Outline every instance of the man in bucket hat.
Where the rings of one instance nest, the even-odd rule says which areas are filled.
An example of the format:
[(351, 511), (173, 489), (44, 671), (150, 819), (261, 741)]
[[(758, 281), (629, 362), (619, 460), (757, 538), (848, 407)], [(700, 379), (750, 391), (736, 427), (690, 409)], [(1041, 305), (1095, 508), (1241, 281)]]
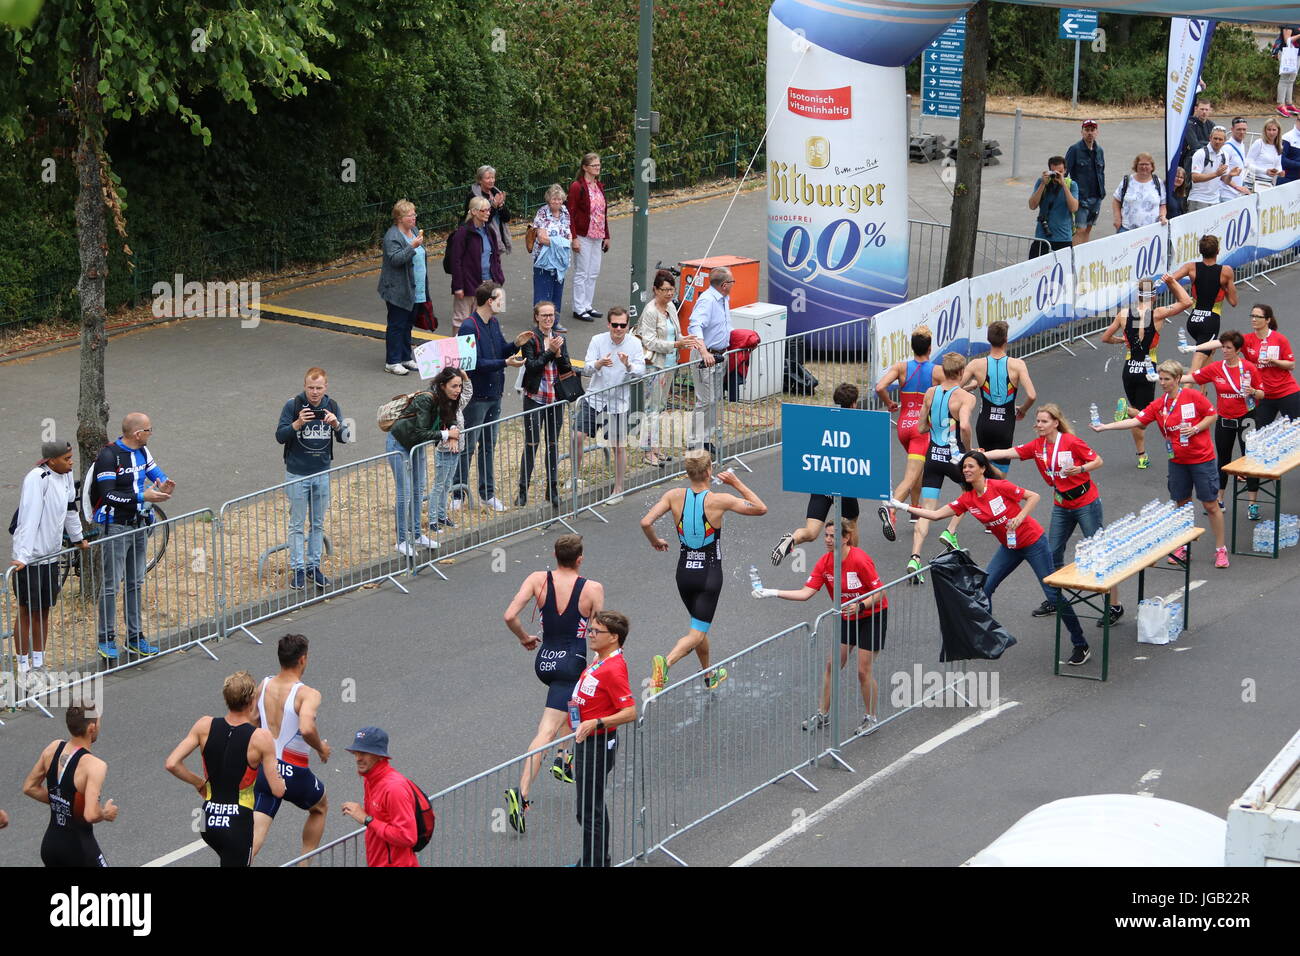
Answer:
[(390, 766), (388, 748), (389, 736), (382, 728), (366, 726), (356, 733), (353, 744), (345, 748), (354, 755), (358, 773), (364, 780), (364, 805), (346, 801), (342, 806), (342, 812), (366, 828), (365, 834), (367, 867), (416, 867), (418, 863), (413, 848), (418, 837), (412, 783)]

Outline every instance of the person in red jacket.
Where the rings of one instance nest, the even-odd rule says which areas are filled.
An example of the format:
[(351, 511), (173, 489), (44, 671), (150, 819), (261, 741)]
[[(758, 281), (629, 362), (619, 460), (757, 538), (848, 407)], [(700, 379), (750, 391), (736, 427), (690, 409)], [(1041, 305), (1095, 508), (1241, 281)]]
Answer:
[(364, 779), (364, 806), (349, 801), (342, 805), (343, 813), (365, 827), (366, 858), (368, 867), (414, 867), (419, 865), (413, 849), (417, 839), (417, 828), (412, 786), (409, 780), (391, 766), (388, 751), (389, 736), (382, 728), (366, 726), (357, 732), (353, 745), (346, 749), (354, 755), (358, 773)]
[(610, 237), (607, 218), (607, 206), (603, 187), (599, 180), (601, 169), (601, 158), (597, 153), (586, 153), (582, 159), (579, 177), (570, 185), (566, 202), (572, 226), (572, 250), (574, 254), (573, 317), (590, 323), (603, 315), (593, 308), (595, 285), (600, 271), (603, 253), (608, 251)]

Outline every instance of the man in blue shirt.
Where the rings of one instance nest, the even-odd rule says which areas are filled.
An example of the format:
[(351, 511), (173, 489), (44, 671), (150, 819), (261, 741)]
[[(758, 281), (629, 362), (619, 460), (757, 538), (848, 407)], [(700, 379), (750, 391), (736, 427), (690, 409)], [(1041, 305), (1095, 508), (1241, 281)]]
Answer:
[(1068, 149), (1064, 161), (1066, 174), (1077, 183), (1079, 205), (1075, 219), (1074, 245), (1089, 241), (1092, 228), (1098, 218), (1102, 202), (1105, 197), (1104, 150), (1096, 141), (1098, 125), (1096, 120), (1089, 119), (1082, 122), (1082, 139)]
[(692, 366), (695, 400), (691, 447), (704, 447), (716, 462), (720, 459), (714, 443), (718, 429), (717, 404), (724, 393), (726, 372), (726, 353), (729, 349), (732, 326), (728, 299), (735, 281), (728, 267), (720, 266), (709, 271), (709, 288), (701, 294), (691, 313), (688, 328), (689, 333), (704, 344), (704, 349), (694, 348), (702, 360)]
[(1040, 176), (1028, 201), (1029, 209), (1038, 211), (1035, 241), (1031, 246), (1030, 258), (1047, 254), (1051, 251), (1071, 247), (1075, 213), (1080, 209), (1078, 185), (1065, 175), (1065, 157), (1053, 156), (1048, 161), (1049, 169)]
[[(497, 428), (493, 423), (499, 420), (505, 381), (505, 367), (521, 367), (525, 361), (516, 344), (506, 342), (495, 315), (504, 308), (504, 291), (497, 282), (487, 281), (479, 285), (475, 292), (476, 308), (462, 322), (457, 335), (476, 338), (476, 367), (468, 372), (474, 395), (464, 409), (465, 439), (454, 482), (458, 485), (468, 485), (470, 459), (478, 449), (478, 491), (481, 504), (495, 512), (507, 510), (495, 494), (494, 451)], [(452, 496), (451, 508), (457, 509), (463, 506), (463, 498)], [(491, 427), (475, 429), (483, 424)]]

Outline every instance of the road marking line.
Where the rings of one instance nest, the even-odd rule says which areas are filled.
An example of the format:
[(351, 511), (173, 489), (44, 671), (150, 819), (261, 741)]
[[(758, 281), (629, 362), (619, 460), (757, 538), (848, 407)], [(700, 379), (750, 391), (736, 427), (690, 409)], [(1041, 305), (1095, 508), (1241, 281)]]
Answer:
[(200, 839), (160, 857), (143, 865), (145, 867), (162, 867), (197, 852), (208, 845)]
[(752, 866), (795, 837), (807, 831), (866, 791), (889, 778), (918, 758), (929, 753), (943, 744), (1018, 705), (1017, 701), (1006, 701), (996, 707), (965, 718), (951, 728), (926, 741), (914, 749), (834, 799), (805, 818), (731, 864), (734, 867)]
[[(1176, 602), (1182, 599), (1184, 595), (1184, 590), (1180, 588), (1163, 597), (1164, 604), (1168, 604)], [(1188, 588), (1189, 592), (1198, 588), (1207, 583), (1206, 580), (1192, 580)]]

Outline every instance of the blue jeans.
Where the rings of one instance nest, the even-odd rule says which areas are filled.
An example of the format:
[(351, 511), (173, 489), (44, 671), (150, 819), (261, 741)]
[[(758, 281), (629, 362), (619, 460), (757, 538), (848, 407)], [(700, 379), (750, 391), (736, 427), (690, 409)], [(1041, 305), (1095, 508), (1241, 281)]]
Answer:
[(113, 642), (116, 634), (116, 593), (125, 575), (124, 602), (128, 641), (142, 637), (141, 608), (141, 592), (147, 566), (148, 536), (145, 528), (130, 527), (118, 524), (108, 524), (105, 528), (105, 540), (100, 550), (101, 560), (105, 564), (101, 569), (101, 587), (97, 611), (97, 639), (99, 643)]
[[(1059, 597), (1056, 590), (1041, 582), (1053, 573), (1052, 558), (1046, 539), (1041, 537), (1032, 544), (1013, 551), (1005, 546), (1001, 546), (990, 561), (986, 570), (987, 575), (983, 590), (990, 598), (1002, 581), (1023, 561), (1028, 561), (1039, 580), (1046, 599), (1057, 603)], [(1057, 604), (1061, 618), (1075, 646), (1087, 646), (1077, 615), (1069, 604), (1062, 601)]]
[(1099, 496), (1094, 502), (1081, 508), (1071, 509), (1056, 504), (1053, 509), (1048, 536), (1048, 545), (1052, 555), (1053, 570), (1058, 570), (1064, 566), (1064, 556), (1066, 545), (1076, 527), (1080, 529), (1084, 537), (1091, 537), (1103, 525), (1103, 512), (1101, 500)]
[[(290, 503), (289, 538), (290, 564), (293, 570), (319, 567), (323, 550), (323, 532), (324, 518), (330, 502), (330, 481), (328, 473), (324, 472), (304, 477), (286, 474), (286, 481), (293, 482), (285, 487)], [(309, 509), (311, 518), (310, 531), (306, 560), (304, 565), (304, 527)]]
[[(407, 467), (400, 459), (389, 458), (396, 485), (395, 504), (397, 542), (408, 541), (413, 544), (420, 532), (419, 509), (425, 478), (425, 449), (419, 446), (409, 457), (412, 489), (407, 489)], [(390, 432), (386, 437), (386, 451), (400, 453), (405, 459), (409, 453)], [(408, 527), (414, 516), (414, 528)]]
[(558, 315), (561, 308), (564, 286), (564, 281), (555, 270), (545, 270), (534, 267), (533, 272), (533, 304), (542, 301), (549, 301), (554, 304)]
[(436, 528), (438, 523), (448, 519), (447, 508), (447, 496), (455, 480), (462, 458), (459, 452), (438, 450), (435, 455), (435, 476), (430, 494), (428, 507), (430, 528)]
[(385, 335), (386, 351), (385, 364), (390, 365), (397, 365), (413, 359), (412, 338), (412, 331), (414, 316), (413, 310), (402, 309), (387, 301), (387, 322)]
[(497, 422), (500, 416), (501, 401), (499, 397), (482, 401), (475, 398), (466, 405), (463, 414), (467, 434), (462, 438), (462, 452), (456, 474), (456, 483), (468, 485), (470, 459), (478, 450), (478, 493), (482, 502), (496, 497), (494, 478), (494, 450), (497, 428), (493, 426), (474, 431), (468, 431), (476, 426)]

